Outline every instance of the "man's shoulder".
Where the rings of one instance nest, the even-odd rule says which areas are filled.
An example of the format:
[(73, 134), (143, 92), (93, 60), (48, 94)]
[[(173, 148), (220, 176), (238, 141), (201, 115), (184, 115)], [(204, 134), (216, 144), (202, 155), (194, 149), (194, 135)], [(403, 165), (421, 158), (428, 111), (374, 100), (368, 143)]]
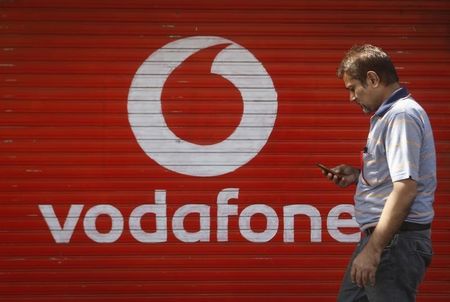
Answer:
[(404, 115), (414, 117), (419, 117), (425, 115), (427, 115), (425, 110), (424, 109), (415, 99), (410, 96), (404, 98), (397, 101), (388, 112), (387, 115), (388, 118), (394, 118), (399, 115)]

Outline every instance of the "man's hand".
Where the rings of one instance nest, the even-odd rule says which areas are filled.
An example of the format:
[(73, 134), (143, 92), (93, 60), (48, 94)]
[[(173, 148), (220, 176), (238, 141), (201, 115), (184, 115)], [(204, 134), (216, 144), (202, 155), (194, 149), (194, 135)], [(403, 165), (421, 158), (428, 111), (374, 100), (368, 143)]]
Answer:
[(375, 286), (375, 277), (376, 273), (380, 260), (381, 256), (381, 252), (374, 250), (367, 246), (366, 245), (359, 255), (354, 259), (351, 270), (351, 278), (352, 282), (357, 284), (360, 287), (371, 286)]
[(417, 193), (417, 185), (415, 181), (410, 179), (393, 182), (393, 189), (388, 198), (384, 207), (379, 221), (368, 242), (359, 255), (353, 261), (351, 272), (351, 280), (359, 286), (375, 285), (375, 276), (381, 257), (383, 251), (400, 227), (409, 212), (410, 207)]
[(359, 176), (360, 171), (357, 169), (351, 166), (342, 164), (333, 168), (332, 170), (336, 172), (338, 175), (334, 175), (323, 170), (322, 171), (322, 172), (328, 179), (332, 181), (337, 185), (341, 187), (346, 187), (356, 182)]

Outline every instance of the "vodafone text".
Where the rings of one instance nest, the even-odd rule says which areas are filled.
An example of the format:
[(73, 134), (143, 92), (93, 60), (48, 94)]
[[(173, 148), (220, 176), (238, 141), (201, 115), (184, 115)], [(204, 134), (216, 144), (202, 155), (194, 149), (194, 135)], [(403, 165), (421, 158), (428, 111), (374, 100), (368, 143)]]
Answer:
[[(229, 200), (238, 199), (239, 189), (235, 188), (227, 188), (219, 192), (217, 196), (217, 242), (228, 242), (228, 229), (229, 217), (234, 216), (238, 217), (239, 231), (243, 238), (251, 242), (268, 242), (273, 239), (279, 229), (280, 219), (273, 208), (265, 204), (255, 204), (247, 206), (239, 213), (239, 206), (235, 204), (229, 204)], [(168, 222), (165, 190), (155, 190), (155, 204), (141, 204), (133, 210), (128, 220), (129, 231), (134, 239), (143, 243), (160, 243), (168, 241)], [(206, 204), (186, 204), (177, 209), (171, 220), (173, 235), (182, 242), (211, 242), (211, 207)], [(112, 243), (118, 240), (124, 231), (124, 217), (118, 208), (108, 204), (101, 204), (92, 207), (87, 211), (83, 220), (84, 233), (93, 241), (99, 243)], [(283, 241), (287, 243), (294, 242), (294, 218), (299, 215), (306, 215), (310, 220), (310, 242), (322, 242), (322, 221), (321, 214), (317, 208), (303, 203), (283, 206)], [(44, 204), (38, 206), (49, 228), (51, 234), (56, 243), (70, 243), (84, 205), (80, 204), (72, 204), (65, 220), (56, 216), (53, 206), (49, 204)], [(332, 238), (340, 242), (357, 242), (360, 238), (360, 232), (349, 234), (341, 232), (340, 228), (353, 228), (358, 227), (354, 219), (342, 219), (338, 217), (342, 214), (350, 214), (353, 218), (354, 206), (347, 204), (340, 204), (331, 209), (327, 217), (327, 231)], [(185, 230), (184, 221), (189, 214), (197, 214), (199, 218), (199, 230), (194, 232)], [(112, 224), (109, 232), (100, 232), (95, 225), (99, 215), (106, 215), (111, 218)], [(145, 231), (142, 227), (142, 218), (147, 214), (153, 214), (156, 220), (156, 229), (152, 232)], [(251, 225), (251, 218), (256, 214), (265, 216), (266, 220), (265, 230), (253, 231)], [(64, 221), (63, 226), (58, 221)]]

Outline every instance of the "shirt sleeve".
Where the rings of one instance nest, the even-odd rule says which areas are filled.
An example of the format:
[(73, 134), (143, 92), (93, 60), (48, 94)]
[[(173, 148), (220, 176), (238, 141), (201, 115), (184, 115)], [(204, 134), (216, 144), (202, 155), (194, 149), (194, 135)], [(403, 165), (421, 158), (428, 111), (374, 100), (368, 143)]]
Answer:
[(406, 112), (402, 112), (395, 115), (388, 125), (387, 130), (385, 143), (386, 149), (386, 156), (390, 175), (393, 182), (411, 178), (412, 179), (418, 181), (419, 176), (420, 154), (423, 138), (423, 131), (421, 126), (420, 119)]

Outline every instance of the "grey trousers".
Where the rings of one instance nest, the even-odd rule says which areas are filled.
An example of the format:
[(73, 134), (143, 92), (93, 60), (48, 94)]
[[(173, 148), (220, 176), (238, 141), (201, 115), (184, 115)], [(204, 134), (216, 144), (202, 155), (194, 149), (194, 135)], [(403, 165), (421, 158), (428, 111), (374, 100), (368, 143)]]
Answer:
[(351, 266), (355, 258), (362, 250), (369, 240), (370, 236), (363, 236), (356, 248), (353, 254), (343, 279), (337, 301), (340, 302), (355, 302), (359, 301), (382, 302), (404, 302), (415, 301), (418, 287), (423, 279), (426, 269), (431, 261), (432, 255), (431, 232), (429, 229), (424, 231), (406, 231), (396, 234), (388, 245), (384, 250), (376, 274), (376, 283), (374, 287), (369, 286), (361, 288), (351, 282)]

